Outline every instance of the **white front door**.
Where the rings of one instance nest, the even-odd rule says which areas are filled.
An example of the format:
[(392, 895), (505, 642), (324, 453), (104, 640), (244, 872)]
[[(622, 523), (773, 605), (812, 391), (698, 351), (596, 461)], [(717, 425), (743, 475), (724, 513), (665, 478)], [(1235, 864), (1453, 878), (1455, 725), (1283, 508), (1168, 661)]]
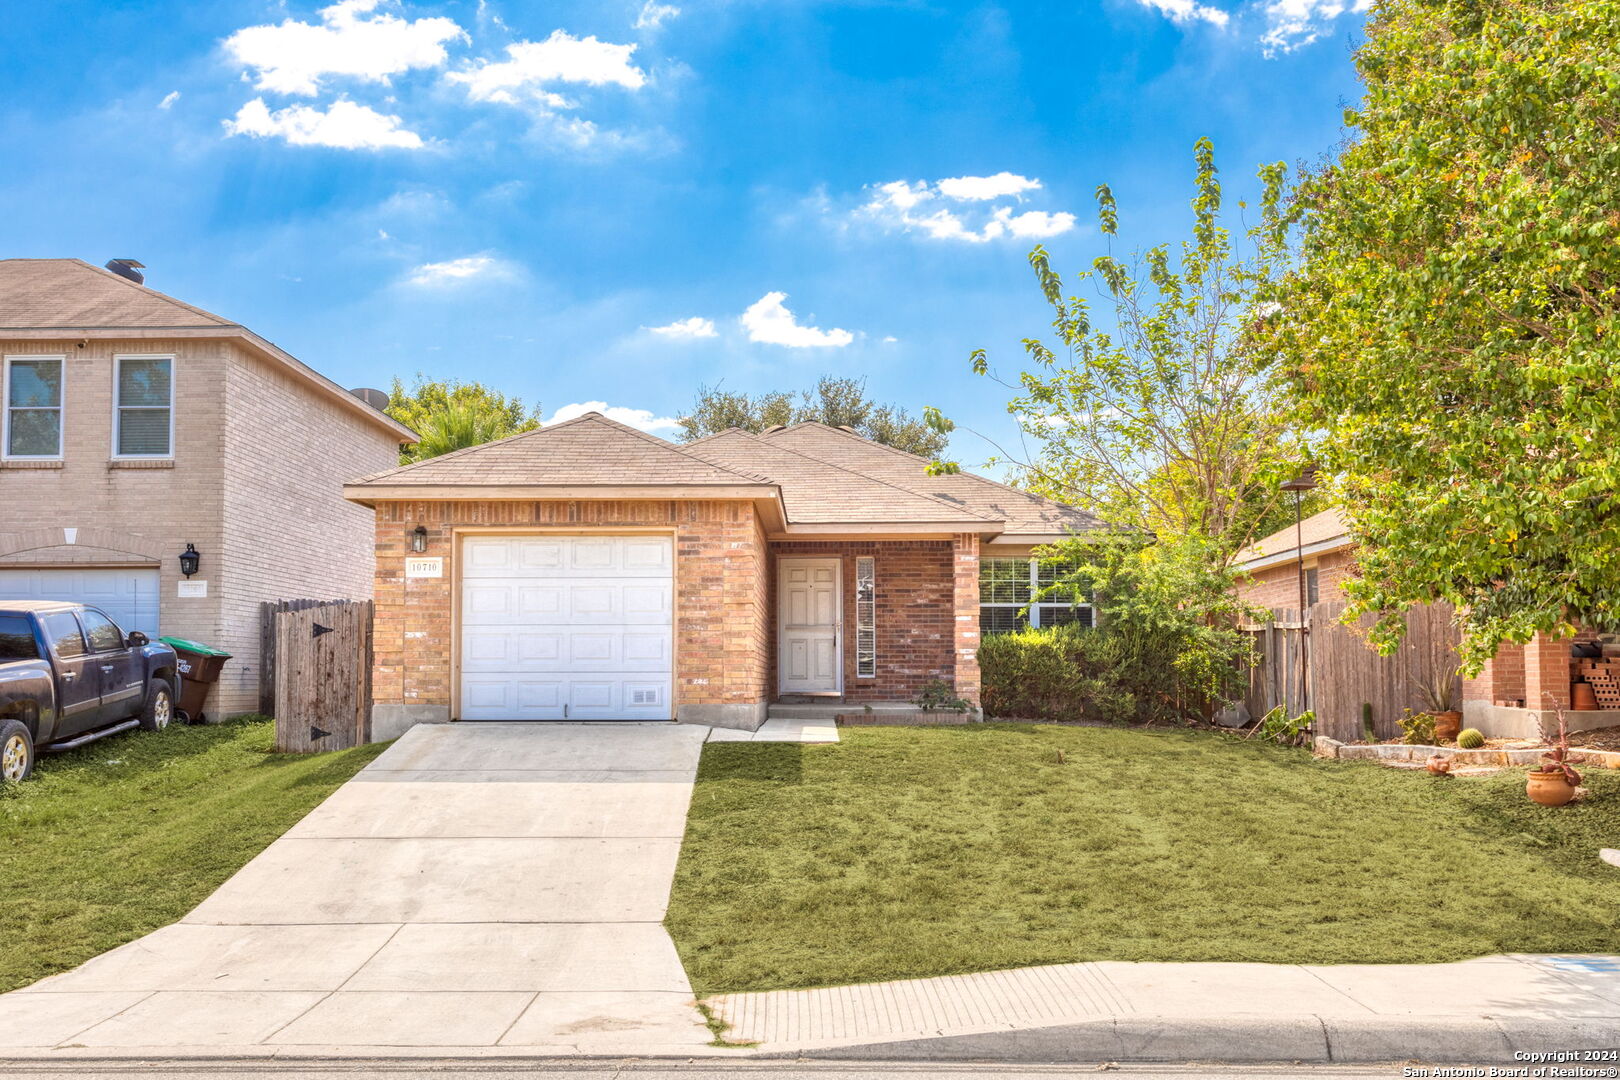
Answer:
[(673, 716), (673, 542), (669, 536), (511, 536), (469, 536), (462, 544), (460, 630), (460, 720), (670, 720)]
[(778, 606), (780, 627), (779, 646), (780, 692), (785, 693), (840, 693), (842, 688), (841, 613), (841, 561), (836, 558), (784, 558), (779, 561)]

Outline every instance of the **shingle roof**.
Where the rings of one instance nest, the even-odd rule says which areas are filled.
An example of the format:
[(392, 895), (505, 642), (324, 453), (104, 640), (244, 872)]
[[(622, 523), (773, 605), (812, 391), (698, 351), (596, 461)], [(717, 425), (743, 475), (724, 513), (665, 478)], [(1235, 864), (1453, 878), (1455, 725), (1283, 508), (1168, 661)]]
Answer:
[(1240, 565), (1280, 554), (1291, 552), (1299, 546), (1310, 546), (1341, 538), (1349, 544), (1345, 518), (1339, 509), (1331, 508), (1304, 519), (1297, 527), (1290, 525), (1254, 543), (1233, 556), (1233, 565)]
[(763, 434), (763, 439), (954, 506), (967, 515), (1004, 522), (1006, 533), (1047, 535), (1103, 528), (1101, 520), (1091, 513), (1018, 490), (992, 480), (966, 473), (929, 476), (927, 459), (821, 423), (806, 422)]
[(230, 321), (78, 259), (0, 259), (0, 329), (217, 328), (237, 326)]
[(392, 469), (352, 482), (351, 487), (380, 486), (558, 486), (755, 485), (771, 483), (770, 479), (747, 470), (718, 465), (651, 435), (592, 412), (578, 418)]
[(805, 454), (789, 446), (737, 429), (683, 444), (683, 449), (720, 465), (737, 468), (750, 467), (766, 472), (781, 488), (786, 519), (796, 523), (838, 523), (863, 524), (961, 522), (964, 528), (977, 527), (993, 519), (959, 506)]

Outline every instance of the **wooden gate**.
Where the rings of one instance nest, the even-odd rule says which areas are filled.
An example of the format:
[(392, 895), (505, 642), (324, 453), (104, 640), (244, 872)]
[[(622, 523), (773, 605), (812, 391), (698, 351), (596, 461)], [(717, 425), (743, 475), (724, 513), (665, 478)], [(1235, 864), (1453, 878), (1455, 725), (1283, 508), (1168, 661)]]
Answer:
[(341, 750), (369, 741), (372, 601), (344, 601), (279, 612), (275, 616), (275, 726), (277, 751)]
[(1251, 634), (1257, 660), (1250, 670), (1246, 706), (1256, 719), (1279, 704), (1293, 717), (1308, 706), (1316, 712), (1315, 732), (1343, 741), (1362, 739), (1363, 705), (1371, 705), (1375, 736), (1383, 740), (1401, 735), (1398, 724), (1406, 708), (1425, 709), (1418, 684), (1435, 672), (1450, 673), (1454, 697), (1460, 701), (1461, 680), (1458, 674), (1460, 633), (1448, 604), (1416, 606), (1407, 612), (1407, 634), (1398, 651), (1390, 656), (1380, 656), (1365, 640), (1370, 617), (1351, 627), (1340, 622), (1344, 602), (1324, 602), (1313, 606), (1303, 615), (1295, 609), (1274, 609), (1272, 622), (1243, 627)]

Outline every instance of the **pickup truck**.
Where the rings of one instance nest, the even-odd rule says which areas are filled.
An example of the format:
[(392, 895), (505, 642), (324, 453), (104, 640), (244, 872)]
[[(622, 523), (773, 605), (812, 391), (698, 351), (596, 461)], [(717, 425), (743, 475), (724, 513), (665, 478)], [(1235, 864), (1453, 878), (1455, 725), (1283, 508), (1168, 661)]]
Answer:
[(124, 633), (105, 613), (91, 606), (55, 601), (0, 601), (0, 779), (19, 782), (31, 774), (36, 751), (65, 750), (136, 727), (159, 731), (173, 720), (179, 681), (176, 653), (168, 645), (150, 642), (142, 632)]

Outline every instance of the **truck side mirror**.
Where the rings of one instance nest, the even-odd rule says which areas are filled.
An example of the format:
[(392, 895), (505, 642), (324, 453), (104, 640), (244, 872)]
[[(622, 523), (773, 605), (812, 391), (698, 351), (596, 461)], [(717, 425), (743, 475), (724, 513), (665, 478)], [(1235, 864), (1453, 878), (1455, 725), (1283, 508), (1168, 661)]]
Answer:
[(150, 643), (150, 639), (143, 632), (137, 631), (131, 631), (128, 635), (126, 641), (127, 647), (134, 648), (144, 647)]

